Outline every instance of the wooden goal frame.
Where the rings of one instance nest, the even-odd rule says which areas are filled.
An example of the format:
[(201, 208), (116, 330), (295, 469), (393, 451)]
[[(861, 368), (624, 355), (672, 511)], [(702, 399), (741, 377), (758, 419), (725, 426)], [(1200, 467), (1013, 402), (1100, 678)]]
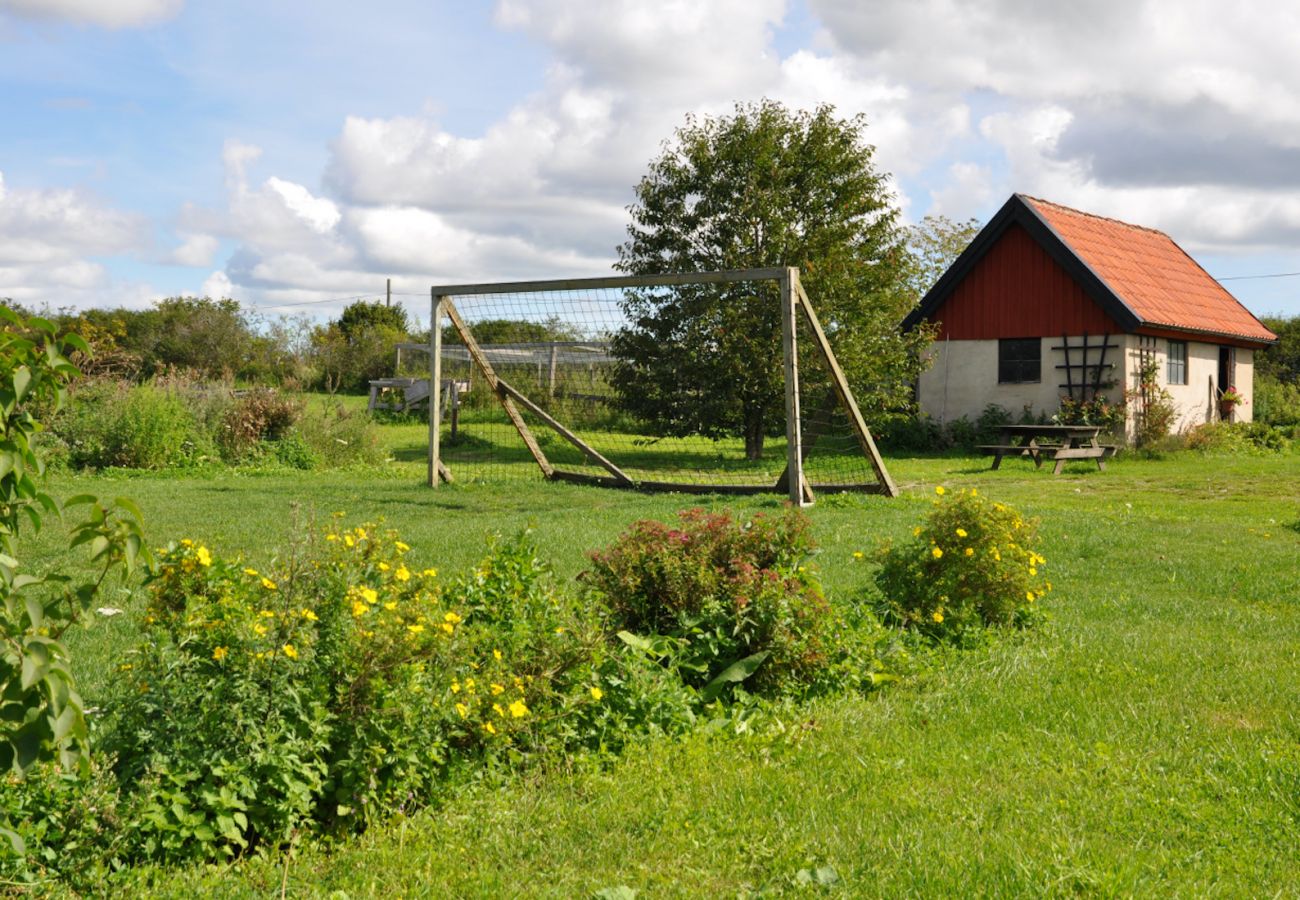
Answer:
[[(896, 497), (898, 493), (823, 329), (802, 286), (797, 266), (650, 276), (623, 276), (519, 282), (443, 285), (431, 287), (430, 385), (441, 385), (442, 326), (445, 318), (453, 326), (487, 387), (494, 394), (545, 478), (635, 490), (746, 494), (784, 492), (795, 505), (811, 505), (818, 490), (854, 490)], [(461, 316), (453, 298), (474, 295), (751, 282), (776, 282), (780, 297), (784, 375), (787, 457), (785, 470), (774, 484), (697, 484), (633, 480), (615, 464), (498, 375)], [(804, 474), (804, 463), (816, 435), (805, 445), (801, 431), (796, 318), (801, 312), (809, 328), (815, 349), (828, 367), (836, 400), (847, 415), (860, 446), (876, 475), (875, 483), (859, 485), (810, 484)], [(521, 405), (609, 474), (602, 476), (564, 471), (551, 464), (518, 409)], [(428, 486), (436, 488), (441, 481), (451, 482), (453, 476), (441, 459), (441, 391), (434, 389), (429, 396)]]

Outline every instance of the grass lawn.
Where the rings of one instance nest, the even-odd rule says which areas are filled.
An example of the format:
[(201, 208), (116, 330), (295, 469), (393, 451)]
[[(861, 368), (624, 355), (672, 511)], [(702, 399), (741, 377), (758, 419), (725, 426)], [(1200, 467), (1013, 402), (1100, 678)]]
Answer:
[[(1184, 454), (1162, 461), (1119, 458), (1100, 473), (1093, 464), (1072, 464), (1059, 478), (1014, 459), (993, 473), (982, 458), (888, 459), (903, 498), (830, 497), (811, 510), (826, 585), (833, 598), (851, 598), (870, 581), (870, 565), (851, 556), (888, 538), (903, 539), (926, 512), (936, 485), (973, 488), (1039, 518), (1052, 583), (1049, 625), (986, 650), (960, 654), (928, 674), (870, 696), (829, 699), (791, 713), (780, 732), (736, 736), (705, 733), (641, 745), (604, 771), (548, 771), (465, 790), (440, 806), (336, 848), (218, 868), (156, 874), (150, 887), (159, 894), (265, 896), (286, 886), (295, 895), (402, 896), (587, 896), (605, 887), (627, 885), (650, 897), (826, 890), (801, 884), (798, 873), (832, 866), (846, 895), (1003, 895), (1296, 896), (1300, 886), (1300, 456), (1208, 457)], [(582, 570), (585, 551), (605, 544), (637, 517), (666, 517), (685, 505), (777, 509), (780, 499), (649, 496), (551, 483), (422, 487), (423, 464), (399, 458), (388, 474), (60, 477), (52, 487), (62, 496), (85, 491), (136, 498), (155, 541), (186, 536), (264, 560), (292, 535), (294, 522), (345, 510), (351, 523), (382, 517), (412, 545), (415, 562), (452, 572), (474, 563), (488, 534), (529, 527), (564, 578)], [(132, 634), (128, 615), (97, 622), (72, 642), (89, 703)], [(38, 564), (58, 555), (57, 536), (47, 533), (34, 546)]]

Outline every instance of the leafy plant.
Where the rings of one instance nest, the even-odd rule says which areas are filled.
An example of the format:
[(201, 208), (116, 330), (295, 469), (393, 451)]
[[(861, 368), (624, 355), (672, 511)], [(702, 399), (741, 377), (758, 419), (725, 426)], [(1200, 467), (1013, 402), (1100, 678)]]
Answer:
[[(26, 320), (5, 307), (0, 311), (0, 468), (0, 770), (22, 777), (40, 764), (56, 762), (67, 770), (88, 771), (88, 734), (83, 703), (77, 692), (63, 635), (92, 604), (104, 579), (117, 567), (130, 572), (141, 559), (149, 559), (140, 528), (140, 512), (129, 500), (119, 499), (107, 508), (89, 494), (70, 498), (63, 509), (87, 505), (88, 519), (72, 528), (71, 547), (86, 545), (99, 574), (81, 583), (58, 571), (39, 577), (20, 572), (18, 537), (23, 526), (40, 530), (44, 514), (60, 514), (59, 504), (38, 485), (45, 466), (31, 441), (43, 427), (32, 408), (56, 411), (66, 399), (67, 383), (79, 373), (66, 357), (71, 350), (87, 351), (86, 343), (73, 334), (60, 336), (52, 323), (36, 316)], [(0, 832), (21, 855), (24, 842), (13, 829), (0, 826)]]
[(1125, 404), (1134, 411), (1134, 444), (1140, 448), (1152, 448), (1169, 435), (1177, 418), (1178, 412), (1171, 394), (1159, 385), (1160, 366), (1158, 360), (1151, 360), (1141, 365), (1138, 371), (1138, 387), (1125, 391)]
[(902, 545), (882, 545), (877, 557), (881, 567), (875, 579), (883, 598), (879, 608), (883, 620), (943, 640), (958, 640), (988, 625), (1024, 625), (1032, 620), (1037, 602), (1052, 586), (1040, 572), (1047, 562), (1037, 549), (1036, 524), (1006, 505), (981, 497), (975, 489), (961, 491), (945, 500), (946, 490), (941, 487), (925, 524), (914, 527), (912, 539)]
[(743, 681), (746, 688), (780, 690), (784, 685), (808, 683), (827, 662), (826, 630), (830, 621), (829, 608), (816, 577), (805, 563), (814, 548), (806, 517), (793, 508), (776, 518), (758, 515), (746, 522), (737, 521), (728, 512), (710, 513), (696, 509), (681, 512), (677, 526), (646, 520), (635, 523), (607, 550), (591, 554), (591, 568), (582, 576), (590, 591), (602, 601), (625, 644), (659, 657), (710, 700)]

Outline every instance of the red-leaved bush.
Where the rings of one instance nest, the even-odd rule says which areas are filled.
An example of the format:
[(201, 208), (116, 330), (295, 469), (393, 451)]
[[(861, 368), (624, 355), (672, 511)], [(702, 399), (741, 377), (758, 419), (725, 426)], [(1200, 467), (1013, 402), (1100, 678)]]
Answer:
[(760, 515), (740, 522), (728, 512), (713, 513), (695, 509), (680, 512), (676, 525), (647, 520), (634, 523), (610, 548), (591, 554), (592, 566), (581, 578), (603, 602), (612, 618), (612, 628), (644, 638), (672, 638), (664, 655), (689, 684), (703, 689), (723, 674), (728, 682), (745, 681), (749, 690), (782, 690), (792, 681), (806, 685), (828, 661), (826, 643), (831, 616), (820, 584), (805, 561), (814, 549), (807, 518), (793, 508), (776, 517)]

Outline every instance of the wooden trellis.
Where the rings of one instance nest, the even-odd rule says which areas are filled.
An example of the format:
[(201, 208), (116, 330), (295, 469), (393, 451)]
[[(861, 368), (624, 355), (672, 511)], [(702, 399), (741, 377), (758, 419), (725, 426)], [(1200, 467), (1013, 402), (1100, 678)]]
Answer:
[[(1072, 345), (1069, 336), (1062, 334), (1062, 344), (1050, 348), (1064, 352), (1064, 363), (1056, 365), (1055, 369), (1064, 371), (1066, 382), (1057, 386), (1065, 390), (1072, 401), (1086, 402), (1093, 399), (1102, 391), (1111, 386), (1112, 379), (1108, 375), (1114, 368), (1114, 364), (1106, 361), (1107, 350), (1119, 349), (1119, 345), (1110, 342), (1110, 333), (1103, 334), (1098, 342), (1085, 331), (1080, 342)], [(1090, 353), (1095, 355), (1095, 359), (1088, 358)], [(1077, 358), (1072, 355), (1072, 351), (1078, 354)]]

